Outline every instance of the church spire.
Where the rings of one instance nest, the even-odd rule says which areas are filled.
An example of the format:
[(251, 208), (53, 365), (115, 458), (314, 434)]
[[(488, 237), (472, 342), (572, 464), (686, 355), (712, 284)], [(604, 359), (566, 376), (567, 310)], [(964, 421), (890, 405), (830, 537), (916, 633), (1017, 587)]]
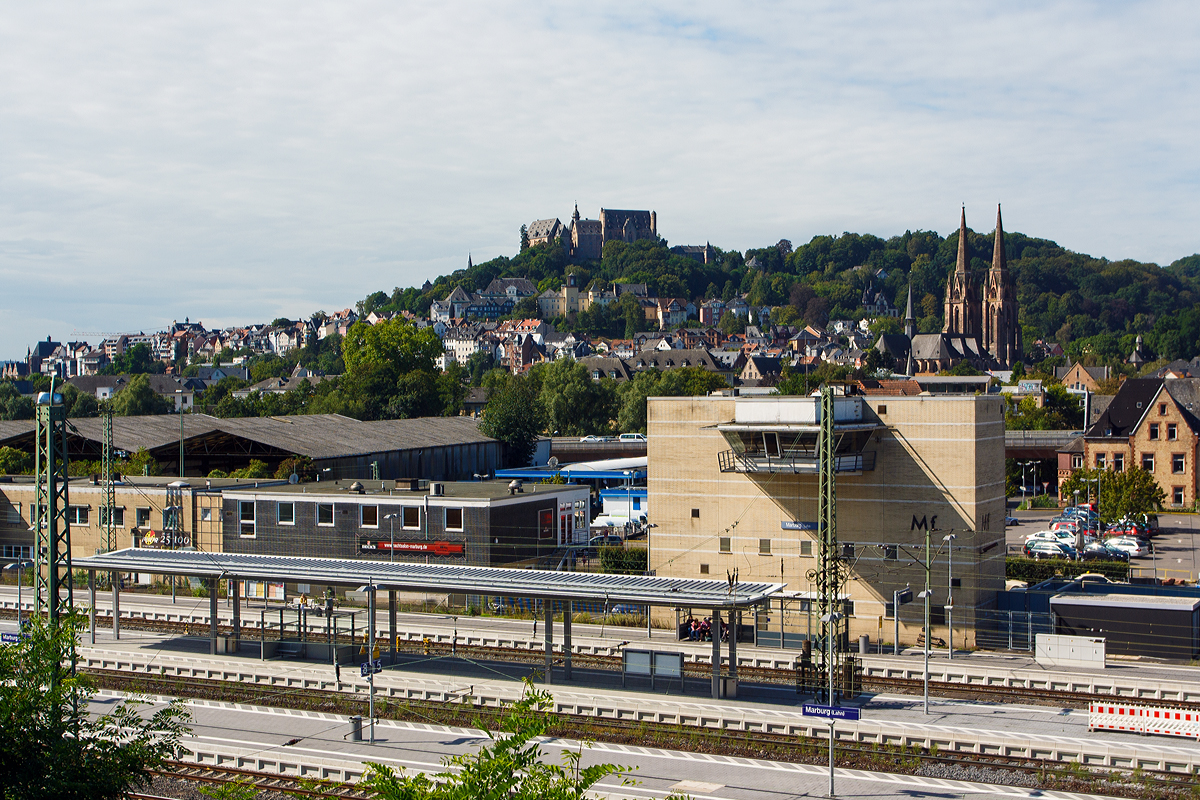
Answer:
[(471, 255), (469, 252), (468, 259), (468, 263), (467, 268), (469, 271), (473, 267)]
[(908, 288), (906, 311), (904, 323), (904, 328), (905, 336), (909, 338), (910, 342), (914, 335), (915, 331), (915, 320), (913, 316), (912, 291), (911, 279)]
[(991, 270), (1007, 271), (1007, 267), (1000, 205), (998, 203), (993, 256)]
[(576, 202), (574, 207), (574, 211), (572, 217), (574, 221), (580, 221), (580, 215), (577, 202)]
[(958, 245), (956, 268), (956, 273), (966, 273), (968, 269), (969, 265), (967, 253), (967, 229), (965, 219), (965, 204), (961, 212)]
[(982, 312), (974, 284), (971, 280), (967, 231), (964, 206), (961, 213), (956, 269), (947, 276), (943, 333), (972, 338), (979, 336)]
[(992, 262), (985, 279), (983, 304), (984, 312), (983, 345), (1004, 368), (1010, 368), (1020, 356), (1021, 338), (1016, 291), (1007, 266), (1001, 211), (998, 203)]

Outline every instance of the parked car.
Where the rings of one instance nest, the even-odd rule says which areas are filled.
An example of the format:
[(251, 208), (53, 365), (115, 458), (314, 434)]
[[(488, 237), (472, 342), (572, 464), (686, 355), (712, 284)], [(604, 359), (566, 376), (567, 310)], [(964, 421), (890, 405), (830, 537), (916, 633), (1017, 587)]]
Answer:
[(1138, 558), (1147, 556), (1151, 553), (1149, 546), (1134, 537), (1126, 536), (1118, 536), (1107, 540), (1105, 543), (1108, 547), (1126, 552), (1130, 558)]
[(1006, 526), (1015, 526), (1021, 523), (1018, 518), (1010, 516), (1006, 516), (1005, 521)]
[(1080, 553), (1080, 559), (1085, 561), (1096, 560), (1104, 560), (1128, 562), (1130, 557), (1125, 551), (1112, 547), (1100, 542), (1096, 542), (1087, 545)]
[(1044, 530), (1036, 532), (1025, 537), (1025, 542), (1040, 541), (1047, 541), (1063, 543), (1069, 545), (1073, 545), (1075, 538), (1074, 532), (1066, 530)]
[(639, 433), (624, 433), (619, 436), (619, 442), (638, 442), (643, 443), (647, 442), (647, 438), (645, 434)]
[(1059, 542), (1044, 540), (1035, 540), (1027, 543), (1023, 549), (1025, 555), (1036, 560), (1060, 558), (1074, 560), (1076, 556), (1074, 548)]

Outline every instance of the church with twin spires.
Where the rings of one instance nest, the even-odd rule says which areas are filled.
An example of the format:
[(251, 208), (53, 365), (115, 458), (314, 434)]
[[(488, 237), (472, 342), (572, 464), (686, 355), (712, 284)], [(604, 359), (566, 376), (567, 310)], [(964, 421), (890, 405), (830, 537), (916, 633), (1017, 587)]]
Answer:
[(944, 325), (941, 333), (916, 334), (910, 284), (904, 323), (904, 335), (883, 335), (875, 347), (894, 356), (897, 369), (903, 364), (907, 375), (933, 374), (966, 361), (980, 371), (1009, 370), (1018, 361), (1021, 351), (1021, 335), (1015, 286), (1007, 265), (1001, 214), (998, 206), (991, 264), (981, 282), (982, 294), (970, 270), (970, 258), (964, 207), (960, 220), (956, 267), (948, 276), (944, 304)]

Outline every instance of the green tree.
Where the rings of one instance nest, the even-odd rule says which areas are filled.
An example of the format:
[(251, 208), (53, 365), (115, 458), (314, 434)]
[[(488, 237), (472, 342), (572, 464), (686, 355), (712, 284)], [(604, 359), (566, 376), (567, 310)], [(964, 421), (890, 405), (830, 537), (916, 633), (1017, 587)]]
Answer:
[(234, 470), (228, 474), (230, 478), (254, 479), (270, 478), (271, 473), (266, 463), (257, 459), (251, 459), (249, 463), (246, 467)]
[(520, 228), (520, 251), (523, 252), (527, 251), (530, 247), (530, 242), (528, 234), (527, 226), (523, 224)]
[(2, 446), (0, 450), (0, 475), (10, 475), (31, 474), (33, 470), (32, 458), (28, 454), (9, 446)]
[(189, 716), (181, 700), (174, 700), (145, 719), (139, 709), (148, 704), (137, 699), (123, 701), (110, 713), (93, 716), (89, 702), (96, 691), (88, 675), (67, 670), (86, 620), (75, 614), (62, 619), (56, 627), (35, 614), (25, 635), (16, 644), (0, 645), (0, 794), (6, 800), (25, 800), (69, 798), (119, 799), (136, 788), (148, 786), (152, 770), (164, 768), (167, 761), (180, 756), (181, 739), (188, 729)]
[[(609, 764), (582, 766), (582, 750), (591, 744), (583, 742), (578, 750), (562, 750), (563, 764), (545, 763), (542, 759), (541, 741), (555, 721), (551, 696), (526, 682), (523, 697), (507, 708), (500, 722), (498, 733), (485, 730), (489, 742), (475, 752), (447, 758), (443, 762), (446, 770), (432, 777), (422, 773), (399, 775), (389, 766), (368, 761), (368, 772), (360, 783), (382, 800), (562, 800), (583, 800), (598, 781), (610, 775), (628, 772), (632, 768)], [(631, 779), (625, 779), (622, 785), (632, 785)]]
[(136, 416), (165, 414), (170, 412), (174, 404), (169, 400), (157, 394), (151, 389), (148, 377), (144, 374), (136, 374), (131, 376), (125, 387), (116, 393), (112, 401), (114, 413), (121, 416)]
[(1060, 384), (1053, 384), (1045, 387), (1042, 407), (1038, 407), (1035, 398), (1026, 397), (1013, 406), (1008, 407), (1005, 414), (1006, 428), (1012, 430), (1080, 430), (1083, 425), (1083, 410), (1080, 396), (1071, 393)]
[(120, 375), (127, 374), (131, 375), (152, 373), (159, 374), (165, 372), (165, 365), (160, 361), (154, 358), (149, 346), (143, 343), (139, 343), (132, 346), (120, 355), (116, 356), (108, 366), (101, 370), (102, 375)]
[(0, 420), (21, 420), (34, 419), (34, 408), (32, 399), (21, 395), (11, 381), (0, 382)]
[(1127, 517), (1160, 511), (1166, 495), (1151, 473), (1138, 468), (1132, 468), (1119, 472), (1086, 468), (1074, 471), (1068, 479), (1061, 484), (1060, 493), (1068, 497), (1078, 490), (1081, 498), (1094, 497), (1099, 494), (1098, 514), (1103, 521), (1112, 521)]
[(616, 416), (616, 394), (613, 382), (606, 378), (594, 382), (585, 367), (572, 359), (567, 358), (535, 366), (535, 380), (540, 380), (539, 400), (546, 429), (555, 434), (565, 436), (579, 436), (610, 431), (612, 419)]
[(479, 427), (484, 434), (503, 443), (505, 451), (505, 463), (507, 467), (523, 467), (528, 465), (535, 451), (537, 440), (544, 427), (540, 418), (540, 408), (530, 377), (512, 376), (493, 391), (485, 408)]
[(437, 413), (443, 416), (457, 416), (460, 412), (468, 391), (469, 373), (456, 361), (449, 361), (447, 369), (439, 373), (436, 378), (436, 389), (439, 407)]
[(63, 402), (67, 410), (67, 416), (73, 418), (94, 417), (98, 416), (99, 402), (94, 394), (79, 391), (76, 387), (66, 383), (63, 387)]
[[(342, 344), (342, 356), (346, 369), (339, 387), (347, 402), (353, 404), (357, 416), (366, 419), (378, 419), (386, 415), (385, 411), (425, 404), (425, 398), (418, 400), (410, 395), (393, 406), (391, 401), (398, 395), (413, 391), (421, 382), (420, 377), (401, 383), (401, 377), (415, 371), (423, 371), (432, 376), (435, 369), (434, 362), (443, 352), (443, 344), (431, 327), (421, 328), (401, 316), (373, 325), (359, 322), (351, 327)], [(433, 391), (432, 381), (428, 383), (428, 391)]]

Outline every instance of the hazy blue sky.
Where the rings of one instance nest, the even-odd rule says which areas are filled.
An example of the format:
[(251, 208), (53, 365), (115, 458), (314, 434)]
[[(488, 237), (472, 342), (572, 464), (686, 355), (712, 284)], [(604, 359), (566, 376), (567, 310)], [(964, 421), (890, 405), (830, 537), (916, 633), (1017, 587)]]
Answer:
[(74, 331), (152, 330), (185, 316), (219, 326), (341, 309), (374, 290), (411, 285), (476, 260), (515, 252), (521, 223), (604, 207), (656, 209), (660, 233), (671, 241), (738, 249), (850, 230), (887, 236), (918, 228), (949, 232), (963, 202), (974, 229), (991, 230), (997, 201), (1003, 201), (1006, 226), (1094, 255), (1166, 262), (1200, 251), (1200, 6), (1194, 2), (1117, 2), (695, 3), (444, 3), (350, 2), (6, 3), (0, 18), (0, 358), (20, 357), (36, 338), (69, 339)]

